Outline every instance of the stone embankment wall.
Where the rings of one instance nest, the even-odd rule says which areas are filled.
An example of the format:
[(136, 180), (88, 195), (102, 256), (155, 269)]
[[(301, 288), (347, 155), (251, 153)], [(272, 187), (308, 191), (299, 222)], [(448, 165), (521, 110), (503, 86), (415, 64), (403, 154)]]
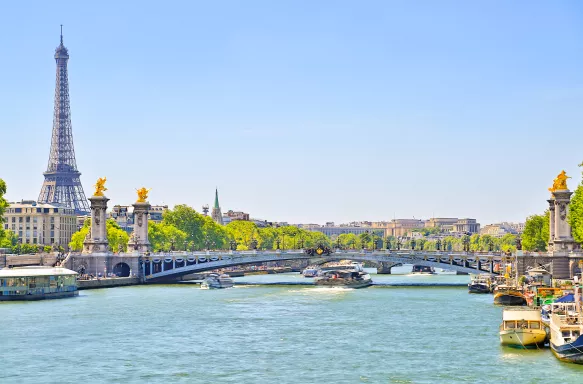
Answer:
[(91, 289), (106, 288), (135, 285), (140, 284), (139, 278), (135, 277), (127, 277), (125, 278), (107, 278), (103, 279), (83, 280), (78, 280), (78, 286), (79, 290)]

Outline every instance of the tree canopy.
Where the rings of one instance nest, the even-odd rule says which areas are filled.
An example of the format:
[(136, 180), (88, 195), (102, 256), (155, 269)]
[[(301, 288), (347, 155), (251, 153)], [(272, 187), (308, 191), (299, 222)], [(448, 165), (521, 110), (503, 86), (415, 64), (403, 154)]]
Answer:
[(176, 205), (173, 210), (167, 210), (163, 215), (163, 223), (172, 225), (178, 229), (186, 233), (187, 237), (186, 241), (201, 249), (204, 241), (204, 234), (203, 227), (205, 223), (205, 217), (191, 207), (184, 205)]
[[(580, 244), (583, 244), (583, 180), (575, 190), (570, 202), (569, 207), (568, 221), (572, 229), (572, 233), (574, 240)], [(578, 166), (583, 166), (583, 163)]]
[[(106, 223), (107, 238), (109, 247), (113, 251), (117, 251), (121, 248), (122, 252), (127, 250), (127, 244), (129, 240), (129, 235), (112, 219), (108, 219)], [(72, 250), (79, 251), (83, 250), (83, 244), (88, 233), (89, 233), (91, 226), (91, 219), (89, 218), (85, 220), (83, 227), (72, 236), (69, 246)]]
[(546, 251), (549, 238), (549, 211), (547, 211), (542, 215), (532, 215), (527, 218), (524, 231), (522, 235), (522, 245), (525, 250), (530, 251)]
[(5, 211), (8, 206), (8, 202), (6, 200), (4, 196), (6, 194), (7, 188), (5, 181), (2, 179), (0, 179), (0, 240), (2, 240), (4, 236), (4, 228), (3, 230), (4, 215)]

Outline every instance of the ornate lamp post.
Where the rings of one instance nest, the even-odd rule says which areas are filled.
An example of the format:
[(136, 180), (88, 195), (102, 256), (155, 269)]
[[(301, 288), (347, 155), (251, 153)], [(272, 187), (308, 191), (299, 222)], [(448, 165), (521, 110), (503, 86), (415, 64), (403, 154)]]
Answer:
[(441, 245), (441, 240), (439, 239), (438, 238), (435, 244), (437, 252), (438, 251), (440, 251)]
[(279, 250), (280, 250), (280, 245), (281, 241), (278, 237), (276, 240), (276, 249)]
[(237, 243), (234, 239), (230, 241), (230, 247), (231, 251), (236, 251), (237, 247)]
[(340, 239), (338, 236), (337, 241), (337, 249), (341, 249)]
[(385, 246), (387, 251), (390, 251), (391, 249), (391, 242), (388, 236), (385, 239)]
[(207, 251), (211, 249), (210, 248), (211, 243), (209, 238), (207, 234), (205, 237), (205, 247)]
[(415, 248), (416, 242), (414, 238), (412, 238), (410, 243), (411, 245), (411, 249), (414, 250), (415, 250)]

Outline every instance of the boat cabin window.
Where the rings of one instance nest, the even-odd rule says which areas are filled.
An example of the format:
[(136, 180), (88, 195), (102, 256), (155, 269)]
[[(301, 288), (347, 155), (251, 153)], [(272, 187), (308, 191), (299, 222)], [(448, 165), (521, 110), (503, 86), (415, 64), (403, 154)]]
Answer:
[(516, 321), (505, 321), (505, 328), (508, 329), (515, 329), (516, 327)]
[(580, 336), (580, 332), (576, 330), (573, 330), (572, 332), (572, 336), (574, 337), (578, 337)]
[(562, 331), (562, 336), (563, 338), (567, 338), (570, 337), (570, 331)]
[(529, 328), (532, 329), (540, 329), (540, 323), (536, 321), (532, 321), (530, 322), (529, 323)]

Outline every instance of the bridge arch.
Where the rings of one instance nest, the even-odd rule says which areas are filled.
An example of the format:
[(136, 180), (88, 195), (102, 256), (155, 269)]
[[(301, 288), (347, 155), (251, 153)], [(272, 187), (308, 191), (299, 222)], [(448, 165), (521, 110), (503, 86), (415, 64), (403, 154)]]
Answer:
[(114, 274), (119, 277), (129, 277), (130, 275), (130, 271), (131, 271), (130, 267), (127, 263), (123, 262), (120, 262), (115, 265), (113, 269), (113, 274)]

